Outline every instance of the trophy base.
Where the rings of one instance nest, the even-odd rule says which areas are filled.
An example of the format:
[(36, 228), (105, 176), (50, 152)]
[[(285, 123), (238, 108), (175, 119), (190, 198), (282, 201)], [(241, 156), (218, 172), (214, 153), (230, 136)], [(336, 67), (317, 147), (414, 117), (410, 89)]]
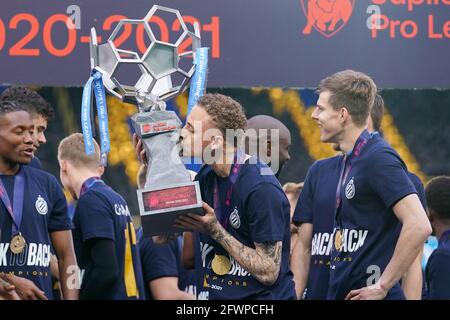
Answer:
[(137, 190), (143, 236), (148, 237), (158, 235), (165, 235), (173, 233), (177, 233), (185, 231), (181, 229), (173, 227), (174, 222), (177, 217), (189, 213), (203, 215), (202, 202), (200, 191), (199, 183), (196, 181), (193, 182), (170, 185), (163, 188), (155, 188), (141, 189)]

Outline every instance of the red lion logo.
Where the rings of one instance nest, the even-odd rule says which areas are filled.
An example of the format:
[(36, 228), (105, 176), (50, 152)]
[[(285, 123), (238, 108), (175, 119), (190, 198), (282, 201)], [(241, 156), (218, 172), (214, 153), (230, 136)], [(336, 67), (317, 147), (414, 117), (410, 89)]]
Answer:
[(307, 24), (303, 30), (303, 34), (310, 34), (313, 27), (323, 35), (327, 37), (331, 37), (343, 28), (343, 27), (349, 20), (352, 14), (355, 0), (301, 0), (301, 5), (307, 19)]

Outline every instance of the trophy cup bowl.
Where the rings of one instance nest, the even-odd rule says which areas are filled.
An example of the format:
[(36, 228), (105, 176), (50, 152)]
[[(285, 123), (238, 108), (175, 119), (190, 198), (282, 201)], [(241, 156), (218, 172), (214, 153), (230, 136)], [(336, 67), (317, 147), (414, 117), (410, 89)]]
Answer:
[[(188, 30), (179, 11), (165, 7), (154, 5), (143, 19), (121, 19), (106, 43), (98, 45), (95, 27), (91, 29), (90, 55), (91, 69), (101, 73), (103, 82), (107, 91), (119, 99), (137, 106), (139, 112), (131, 117), (133, 128), (142, 141), (148, 160), (145, 187), (137, 190), (138, 200), (144, 236), (165, 235), (184, 231), (172, 226), (177, 216), (187, 213), (203, 214), (201, 196), (198, 182), (192, 182), (190, 175), (180, 158), (178, 150), (179, 135), (182, 123), (175, 112), (166, 110), (166, 101), (180, 95), (187, 87), (195, 72), (194, 57), (196, 49), (200, 47), (200, 33), (198, 23), (194, 24), (194, 33)], [(165, 42), (156, 39), (148, 22), (158, 10), (176, 15), (183, 33), (175, 43)], [(150, 44), (142, 56), (133, 51), (116, 48), (114, 40), (124, 24), (140, 25), (150, 40)], [(141, 75), (134, 85), (124, 85), (118, 80), (117, 71), (122, 64), (133, 64), (139, 68)], [(192, 50), (180, 54), (178, 48), (189, 37), (192, 42)], [(180, 58), (192, 57), (192, 65), (187, 71), (180, 67)], [(173, 85), (173, 79), (175, 75), (183, 79), (180, 83)]]

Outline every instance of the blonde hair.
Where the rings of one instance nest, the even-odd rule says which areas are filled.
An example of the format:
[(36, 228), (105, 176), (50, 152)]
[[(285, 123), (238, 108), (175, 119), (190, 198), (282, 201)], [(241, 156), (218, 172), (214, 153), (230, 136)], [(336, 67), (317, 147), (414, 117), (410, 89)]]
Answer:
[(85, 152), (85, 147), (83, 135), (80, 133), (74, 133), (67, 137), (62, 140), (59, 145), (58, 150), (58, 159), (68, 161), (77, 168), (86, 167), (91, 169), (95, 169), (99, 167), (100, 161), (100, 149), (96, 141), (94, 139), (94, 154), (88, 156)]

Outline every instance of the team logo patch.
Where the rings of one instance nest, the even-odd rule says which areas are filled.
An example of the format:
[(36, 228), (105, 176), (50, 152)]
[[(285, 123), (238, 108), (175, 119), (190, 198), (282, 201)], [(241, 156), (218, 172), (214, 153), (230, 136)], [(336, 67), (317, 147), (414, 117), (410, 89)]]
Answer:
[(40, 197), (42, 196), (40, 194), (37, 199), (35, 204), (36, 210), (37, 210), (39, 214), (43, 215), (47, 214), (48, 210), (48, 206), (47, 203), (44, 198)]
[(238, 229), (240, 227), (241, 223), (237, 208), (236, 207), (230, 215), (230, 222), (232, 227), (236, 229)]
[(345, 190), (345, 194), (347, 199), (352, 199), (355, 195), (355, 190), (354, 179), (352, 178), (348, 183)]

